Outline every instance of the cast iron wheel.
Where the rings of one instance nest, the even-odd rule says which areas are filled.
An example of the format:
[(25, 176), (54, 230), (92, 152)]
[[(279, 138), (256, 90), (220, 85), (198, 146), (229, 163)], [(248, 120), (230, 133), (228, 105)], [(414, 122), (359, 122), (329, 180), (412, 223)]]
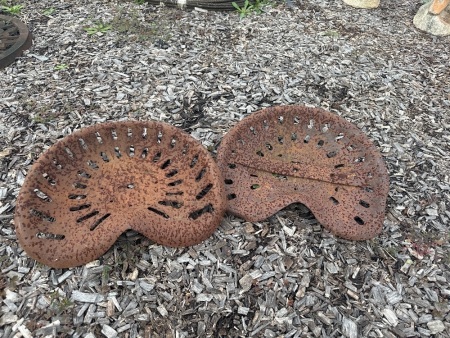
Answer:
[(32, 36), (26, 25), (16, 18), (4, 15), (0, 15), (0, 69), (8, 66), (27, 49), (31, 47), (32, 41)]

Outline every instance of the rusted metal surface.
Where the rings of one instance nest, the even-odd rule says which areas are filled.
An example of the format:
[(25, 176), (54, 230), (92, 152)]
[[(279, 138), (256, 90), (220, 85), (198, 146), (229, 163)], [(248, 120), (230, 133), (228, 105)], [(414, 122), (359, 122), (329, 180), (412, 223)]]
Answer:
[(15, 58), (21, 55), (23, 51), (31, 47), (32, 41), (32, 37), (26, 25), (16, 18), (4, 15), (0, 15), (0, 69), (5, 67), (14, 62)]
[(209, 237), (220, 223), (226, 207), (226, 201), (221, 176), (217, 166), (206, 149), (189, 135), (172, 126), (156, 122), (128, 122), (98, 124), (73, 133), (55, 144), (38, 159), (29, 172), (19, 194), (16, 207), (15, 222), (18, 240), (29, 256), (47, 265), (60, 268), (81, 265), (97, 258), (107, 251), (121, 234), (128, 229), (132, 229), (163, 245), (176, 247), (193, 245)]
[(284, 106), (270, 108), (254, 113), (239, 123), (224, 137), (218, 152), (217, 162), (224, 178), (230, 212), (249, 221), (261, 221), (290, 204), (296, 202), (304, 203), (314, 214), (321, 224), (335, 234), (347, 239), (362, 240), (374, 237), (381, 231), (385, 213), (385, 206), (389, 185), (389, 175), (379, 152), (366, 136), (355, 126), (342, 118), (323, 110), (298, 106)]

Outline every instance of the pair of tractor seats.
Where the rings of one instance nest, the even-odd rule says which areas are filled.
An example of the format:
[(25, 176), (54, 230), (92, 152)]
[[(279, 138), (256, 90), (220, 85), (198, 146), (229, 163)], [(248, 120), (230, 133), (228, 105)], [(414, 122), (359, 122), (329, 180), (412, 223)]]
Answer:
[(60, 140), (43, 153), (30, 169), (17, 199), (15, 221), (18, 240), (28, 255), (38, 261), (55, 268), (63, 268), (81, 265), (96, 259), (106, 252), (124, 231), (132, 229), (160, 244), (175, 247), (194, 245), (208, 238), (218, 227), (226, 211), (248, 221), (254, 222), (263, 220), (290, 204), (298, 202), (307, 206), (323, 226), (336, 235), (349, 240), (365, 240), (376, 236), (382, 228), (389, 185), (388, 173), (380, 153), (363, 132), (343, 118), (321, 109), (298, 106), (279, 106), (265, 109), (252, 114), (238, 123), (224, 136), (218, 149), (216, 161), (200, 143), (178, 128), (164, 123), (151, 121), (129, 121), (105, 123), (83, 128)]
[[(193, 245), (206, 239), (215, 231), (226, 211), (248, 221), (261, 221), (288, 205), (297, 202), (305, 204), (323, 226), (338, 236), (352, 240), (364, 240), (376, 236), (382, 228), (389, 185), (389, 177), (381, 156), (375, 147), (359, 129), (342, 118), (323, 110), (299, 106), (270, 107), (253, 114), (241, 121), (225, 135), (218, 150), (216, 163), (206, 149), (189, 135), (174, 127), (160, 122), (141, 122), (133, 121), (106, 123), (84, 128), (62, 139), (41, 155), (29, 172), (17, 200), (15, 220), (18, 240), (29, 256), (52, 267), (61, 268), (82, 265), (97, 258), (107, 251), (124, 231), (132, 229), (163, 245), (178, 247)], [(421, 7), (413, 22), (417, 27), (437, 35), (450, 35), (450, 0), (432, 0)], [(15, 19), (0, 16), (0, 22), (4, 27), (16, 26), (19, 34), (0, 65), (5, 66), (14, 60), (15, 55), (31, 45), (31, 36), (26, 27)], [(380, 0), (343, 0), (349, 4), (357, 7), (372, 8), (378, 6)]]

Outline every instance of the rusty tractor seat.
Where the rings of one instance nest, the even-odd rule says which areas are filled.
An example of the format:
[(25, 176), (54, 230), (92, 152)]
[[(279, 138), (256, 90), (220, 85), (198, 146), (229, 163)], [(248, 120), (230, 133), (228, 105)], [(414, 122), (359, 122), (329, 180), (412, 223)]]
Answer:
[(51, 267), (62, 268), (81, 265), (96, 259), (107, 251), (124, 231), (131, 228), (160, 244), (175, 247), (194, 245), (209, 237), (219, 225), (226, 208), (226, 199), (219, 169), (206, 149), (188, 134), (172, 126), (158, 122), (127, 121), (99, 124), (79, 130), (57, 142), (41, 155), (29, 172), (19, 194), (16, 207), (15, 223), (19, 242), (29, 256)]
[(228, 211), (248, 221), (261, 221), (290, 204), (296, 202), (304, 203), (313, 213), (319, 222), (333, 233), (346, 239), (363, 240), (376, 236), (382, 228), (389, 185), (389, 177), (381, 155), (373, 144), (357, 127), (338, 116), (321, 109), (298, 106), (280, 106), (268, 108), (252, 114), (241, 121), (224, 137), (218, 151), (217, 161), (223, 177), (229, 205)]

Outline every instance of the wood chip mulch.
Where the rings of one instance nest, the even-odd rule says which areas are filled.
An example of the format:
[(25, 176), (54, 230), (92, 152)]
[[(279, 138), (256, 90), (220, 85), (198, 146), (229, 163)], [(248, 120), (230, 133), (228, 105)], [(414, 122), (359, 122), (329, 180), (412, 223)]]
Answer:
[[(450, 202), (450, 37), (433, 37), (415, 29), (411, 21), (422, 2), (383, 0), (376, 10), (354, 10), (339, 0), (326, 1), (298, 0), (287, 6), (276, 1), (259, 15), (252, 14), (240, 19), (236, 12), (187, 11), (121, 1), (23, 0), (19, 18), (27, 23), (34, 36), (33, 46), (12, 65), (0, 71), (0, 337), (288, 337), (450, 337), (450, 256), (449, 246)], [(293, 204), (263, 222), (249, 223), (228, 214), (215, 234), (208, 240), (191, 248), (175, 249), (158, 246), (135, 232), (126, 232), (104, 256), (85, 266), (65, 270), (51, 269), (29, 258), (17, 243), (13, 218), (16, 198), (30, 166), (50, 145), (73, 131), (99, 122), (132, 119), (165, 121), (186, 130), (213, 153), (224, 134), (243, 117), (259, 109), (280, 104), (305, 104), (326, 109), (354, 123), (373, 141), (383, 155), (390, 173), (390, 190), (383, 233), (372, 241), (354, 242), (339, 239), (326, 232), (304, 205)]]

